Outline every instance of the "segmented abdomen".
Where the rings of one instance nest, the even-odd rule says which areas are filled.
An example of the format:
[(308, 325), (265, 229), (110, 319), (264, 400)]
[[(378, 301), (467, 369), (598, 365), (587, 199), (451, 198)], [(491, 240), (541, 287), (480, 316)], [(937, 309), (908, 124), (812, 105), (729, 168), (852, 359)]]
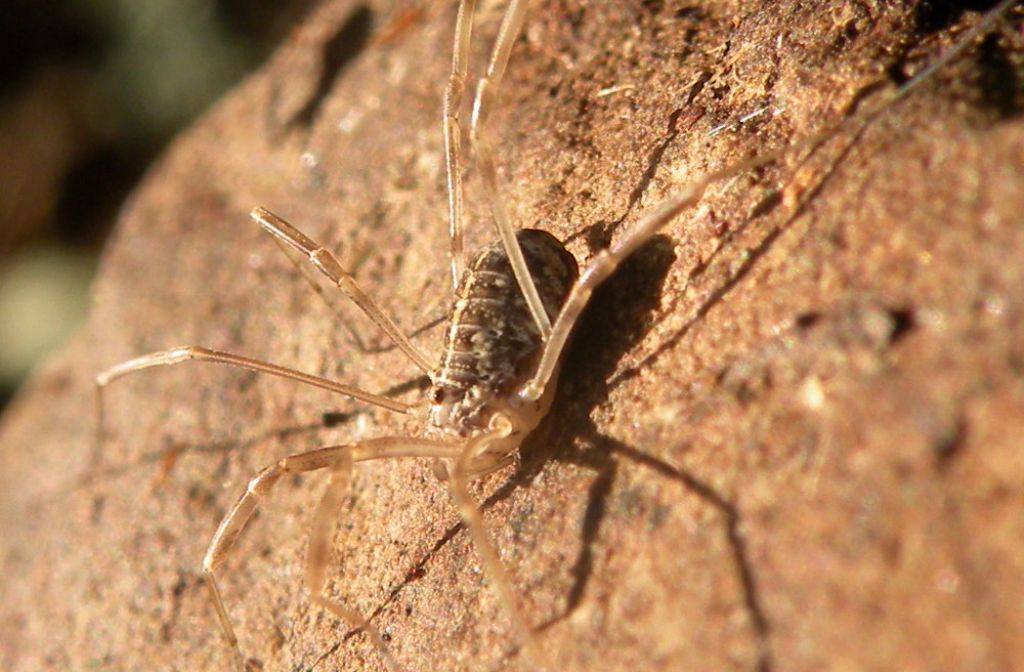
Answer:
[[(521, 380), (532, 364), (540, 346), (540, 335), (517, 282), (503, 246), (498, 242), (483, 248), (467, 268), (457, 289), (441, 363), (434, 379), (435, 384), (457, 394), (478, 387), (495, 392)], [(575, 259), (554, 236), (542, 230), (526, 229), (517, 232), (517, 238), (549, 318), (554, 322), (571, 287), (579, 274)]]

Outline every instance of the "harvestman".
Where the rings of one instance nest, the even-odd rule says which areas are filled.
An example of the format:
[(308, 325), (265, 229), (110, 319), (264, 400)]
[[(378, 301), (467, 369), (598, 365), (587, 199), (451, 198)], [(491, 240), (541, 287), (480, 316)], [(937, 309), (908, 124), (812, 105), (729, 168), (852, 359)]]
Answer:
[(400, 669), (375, 628), (360, 614), (323, 595), (336, 510), (341, 506), (355, 462), (406, 457), (429, 458), (449, 464), (441, 469), (472, 539), (529, 656), (539, 665), (547, 662), (516, 602), (510, 578), (486, 532), (482, 516), (467, 487), (467, 481), (510, 464), (520, 444), (548, 412), (552, 401), (561, 357), (572, 329), (593, 292), (619, 265), (681, 211), (697, 202), (708, 185), (777, 159), (785, 152), (814, 146), (852, 123), (866, 123), (953, 59), (1015, 2), (1006, 0), (991, 11), (951, 49), (890, 96), (831, 129), (793, 145), (705, 175), (643, 217), (610, 247), (597, 253), (580, 273), (573, 257), (551, 234), (531, 228), (515, 232), (499, 196), (496, 173), (484, 125), (524, 19), (526, 1), (510, 0), (484, 75), (478, 83), (470, 123), (470, 135), (500, 241), (481, 250), (467, 266), (464, 260), (460, 108), (467, 76), (474, 0), (461, 0), (457, 12), (451, 74), (445, 91), (443, 124), (448, 185), (452, 285), (455, 297), (440, 364), (435, 369), (329, 251), (265, 208), (255, 208), (250, 216), (291, 255), (299, 253), (364, 311), (432, 382), (425, 400), (412, 405), (316, 376), (245, 357), (193, 345), (148, 354), (110, 368), (95, 378), (101, 410), (101, 389), (117, 378), (148, 368), (194, 360), (213, 362), (283, 377), (422, 419), (427, 425), (426, 437), (386, 437), (327, 447), (288, 456), (260, 471), (221, 522), (203, 559), (203, 571), (223, 631), (240, 671), (246, 666), (214, 575), (263, 497), (284, 474), (329, 469), (330, 483), (315, 512), (304, 580), (313, 600), (369, 636), (391, 670)]

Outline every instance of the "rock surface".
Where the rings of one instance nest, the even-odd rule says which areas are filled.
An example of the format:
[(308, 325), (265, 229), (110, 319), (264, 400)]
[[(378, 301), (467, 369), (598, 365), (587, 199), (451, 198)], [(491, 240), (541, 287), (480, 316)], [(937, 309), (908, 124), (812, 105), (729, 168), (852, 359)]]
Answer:
[[(523, 444), (521, 462), (479, 483), (488, 524), (541, 641), (563, 670), (1011, 670), (1024, 655), (1024, 298), (1024, 99), (1024, 46), (1019, 7), (959, 60), (866, 126), (720, 183), (641, 251), (596, 295), (573, 342), (551, 417)], [(448, 298), (446, 204), (439, 111), (450, 51), (454, 3), (354, 2), (327, 1), (276, 57), (178, 140), (127, 205), (96, 286), (93, 319), (75, 343), (42, 369), (9, 410), (0, 429), (0, 548), (5, 579), (0, 607), (0, 667), (15, 670), (226, 670), (230, 661), (198, 570), (215, 525), (258, 469), (289, 453), (374, 436), (412, 433), (415, 423), (317, 390), (197, 363), (144, 373), (111, 386), (106, 402), (111, 436), (93, 464), (93, 375), (140, 353), (190, 343), (234, 351), (415, 400), (416, 372), (353, 307), (342, 305), (344, 320), (373, 346), (365, 353), (245, 213), (264, 204), (331, 248), (407, 331), (432, 322)], [(551, 0), (535, 8), (515, 51), (492, 123), (504, 193), (516, 222), (553, 231), (582, 262), (660, 201), (704, 173), (809, 137), (885, 96), (951, 45), (981, 16), (931, 3), (580, 2)], [(330, 589), (376, 622), (407, 671), (529, 669), (442, 485), (422, 461), (361, 464), (341, 516)], [(225, 596), (245, 653), (268, 670), (383, 669), (373, 646), (313, 605), (301, 585), (306, 530), (325, 479), (313, 474), (281, 482), (225, 566)], [(476, 170), (467, 167), (470, 249), (493, 237)], [(500, 19), (500, 8), (484, 3), (474, 53), (477, 72)], [(419, 347), (436, 354), (441, 326), (416, 336)]]

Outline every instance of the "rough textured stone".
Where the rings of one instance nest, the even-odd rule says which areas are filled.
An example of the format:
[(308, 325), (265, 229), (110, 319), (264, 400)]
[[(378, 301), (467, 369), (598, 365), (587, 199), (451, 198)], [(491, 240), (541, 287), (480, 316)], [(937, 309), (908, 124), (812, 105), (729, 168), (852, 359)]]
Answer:
[[(1008, 670), (1024, 656), (1024, 452), (1024, 227), (1021, 18), (1019, 9), (974, 49), (866, 127), (716, 185), (599, 291), (575, 338), (552, 415), (523, 446), (521, 463), (480, 483), (487, 521), (542, 641), (565, 670), (787, 669)], [(0, 609), (0, 660), (5, 669), (226, 669), (229, 659), (198, 571), (203, 551), (219, 520), (257, 469), (288, 453), (364, 437), (415, 432), (413, 423), (319, 391), (198, 363), (142, 374), (109, 388), (110, 440), (92, 467), (92, 378), (101, 368), (147, 351), (190, 342), (240, 352), (380, 391), (415, 379), (416, 372), (395, 349), (364, 354), (245, 213), (262, 203), (331, 247), (408, 331), (442, 312), (447, 288), (446, 208), (439, 109), (449, 59), (454, 3), (326, 2), (273, 60), (179, 139), (130, 201), (105, 258), (90, 325), (75, 343), (41, 370), (7, 413), (0, 434), (0, 516), (4, 586)], [(882, 96), (949, 47), (980, 15), (923, 3), (566, 2), (540, 2), (516, 48), (493, 122), (504, 192), (516, 222), (551, 230), (583, 261), (664, 197), (699, 175), (814, 134)], [(423, 462), (360, 465), (341, 519), (331, 590), (374, 618), (407, 670), (527, 669), (514, 637), (442, 486)], [(282, 483), (226, 564), (225, 594), (245, 651), (269, 670), (382, 669), (369, 643), (311, 604), (302, 586), (305, 531), (324, 479), (309, 475)], [(468, 168), (470, 248), (493, 237), (475, 170)], [(500, 13), (489, 4), (480, 11), (477, 64), (495, 31)], [(383, 344), (366, 318), (344, 305), (345, 320), (377, 345)], [(443, 327), (435, 326), (415, 339), (434, 353)], [(316, 429), (324, 410), (350, 414), (332, 428)], [(767, 112), (715, 135), (711, 130), (764, 107)]]

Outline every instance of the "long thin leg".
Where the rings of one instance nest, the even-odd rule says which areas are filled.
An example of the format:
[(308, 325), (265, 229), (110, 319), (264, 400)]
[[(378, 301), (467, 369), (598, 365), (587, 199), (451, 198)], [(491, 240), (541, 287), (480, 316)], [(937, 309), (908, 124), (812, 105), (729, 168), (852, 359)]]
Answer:
[(795, 147), (784, 147), (709, 173), (662, 202), (659, 206), (636, 222), (620, 239), (594, 256), (580, 274), (569, 294), (553, 326), (551, 336), (545, 344), (536, 370), (532, 378), (519, 389), (518, 396), (525, 401), (535, 401), (542, 396), (555, 371), (569, 335), (595, 289), (617, 269), (619, 265), (685, 209), (697, 204), (709, 185), (774, 161), (786, 153), (814, 145), (839, 131), (835, 128), (804, 140)]
[(331, 482), (315, 514), (307, 560), (306, 584), (314, 600), (351, 625), (366, 632), (383, 656), (389, 668), (394, 672), (398, 667), (376, 630), (357, 612), (329, 599), (322, 594), (331, 539), (336, 523), (332, 520), (348, 487), (351, 463), (362, 461), (403, 457), (438, 458), (456, 459), (461, 451), (461, 445), (426, 439), (387, 437), (350, 445), (332, 446), (289, 456), (264, 469), (250, 481), (245, 491), (221, 522), (211, 541), (203, 561), (203, 573), (210, 591), (222, 631), (232, 649), (235, 664), (240, 671), (244, 671), (244, 661), (214, 573), (222, 564), (262, 499), (285, 474), (305, 472), (328, 468), (332, 469)]
[[(377, 353), (389, 351), (396, 346), (393, 342), (379, 347), (369, 347), (356, 328), (351, 324), (335, 299), (335, 295), (327, 293), (319, 278), (309, 266), (307, 258), (301, 255), (293, 248), (287, 245), (274, 235), (273, 241), (323, 303), (338, 317), (342, 327), (349, 335), (350, 343), (362, 353)], [(427, 315), (435, 315), (413, 330), (409, 334), (410, 339), (423, 333), (446, 319), (447, 305), (450, 301), (449, 297), (442, 296), (427, 310), (421, 311)]]
[(323, 592), (326, 581), (326, 574), (333, 536), (338, 522), (338, 514), (351, 480), (352, 455), (343, 452), (332, 468), (329, 484), (315, 511), (307, 555), (306, 578), (305, 582), (313, 600), (342, 620), (366, 633), (381, 654), (389, 670), (397, 672), (401, 668), (386, 646), (378, 631), (361, 614), (338, 601), (329, 599)]
[(489, 142), (483, 130), (491, 104), (503, 77), (512, 47), (521, 30), (525, 16), (526, 4), (523, 0), (511, 0), (505, 14), (493, 49), (486, 76), (479, 81), (474, 102), (470, 133), (497, 231), (512, 267), (518, 283), (543, 340), (547, 340), (551, 333), (551, 323), (527, 266), (509, 217), (499, 194), (496, 171)]
[(486, 473), (503, 460), (501, 456), (485, 454), (492, 441), (508, 436), (512, 432), (507, 420), (504, 425), (468, 443), (455, 462), (449, 478), (449, 489), (477, 549), (487, 576), (494, 584), (500, 600), (510, 617), (528, 656), (538, 668), (549, 670), (553, 669), (532, 633), (532, 629), (518, 606), (510, 577), (488, 535), (480, 509), (469, 493), (467, 481), (470, 476)]
[(307, 256), (311, 263), (327, 277), (379, 326), (404, 353), (425, 373), (430, 374), (431, 367), (428, 361), (405, 336), (394, 322), (370, 296), (364, 292), (355, 280), (341, 265), (331, 252), (323, 247), (281, 218), (262, 207), (257, 207), (249, 215), (266, 230), (278, 239)]
[(102, 460), (102, 449), (105, 439), (106, 422), (103, 389), (115, 380), (138, 371), (158, 366), (173, 365), (192, 360), (211, 362), (274, 375), (348, 396), (401, 413), (409, 413), (414, 407), (387, 397), (371, 393), (351, 386), (258, 360), (196, 346), (184, 346), (168, 350), (151, 353), (123, 362), (100, 373), (95, 379), (95, 429), (93, 453), (91, 460), (91, 469), (97, 468)]
[(588, 263), (572, 288), (554, 324), (550, 338), (544, 345), (540, 361), (532, 378), (519, 389), (518, 396), (525, 401), (535, 401), (542, 396), (556, 369), (569, 334), (589, 300), (594, 290), (634, 251), (683, 210), (697, 202), (708, 184), (723, 176), (716, 173), (699, 182), (692, 188), (671, 198), (640, 221), (609, 249), (602, 250)]
[(458, 289), (464, 266), (463, 235), (463, 194), (461, 156), (461, 124), (459, 115), (468, 69), (469, 48), (471, 44), (472, 21), (476, 0), (460, 0), (456, 20), (451, 72), (444, 96), (443, 121), (449, 205), (449, 228), (451, 251), (451, 270), (453, 291)]
[(132, 373), (157, 366), (172, 365), (191, 360), (211, 362), (269, 374), (296, 381), (348, 396), (401, 413), (408, 413), (414, 406), (334, 381), (265, 362), (229, 353), (213, 350), (199, 346), (183, 346), (164, 351), (150, 353), (121, 363), (97, 375), (95, 381), (98, 396), (104, 388), (115, 380)]
[(364, 353), (370, 350), (366, 345), (359, 333), (346, 317), (334, 299), (332, 295), (328, 295), (318, 278), (305, 262), (309, 260), (301, 256), (295, 249), (288, 246), (279, 238), (275, 236), (271, 238), (275, 244), (292, 264), (315, 293), (331, 310), (339, 318), (342, 328), (347, 331), (352, 342), (359, 351)]

